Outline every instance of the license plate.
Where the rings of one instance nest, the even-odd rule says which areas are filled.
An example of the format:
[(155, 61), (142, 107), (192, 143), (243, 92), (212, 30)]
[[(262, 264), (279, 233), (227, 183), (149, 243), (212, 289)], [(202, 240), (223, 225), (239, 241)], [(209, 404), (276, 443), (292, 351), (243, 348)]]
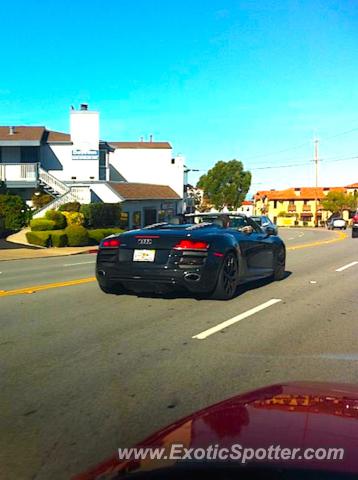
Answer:
[(140, 262), (154, 262), (155, 256), (155, 250), (151, 250), (141, 249), (139, 250), (134, 250), (133, 259), (133, 261)]

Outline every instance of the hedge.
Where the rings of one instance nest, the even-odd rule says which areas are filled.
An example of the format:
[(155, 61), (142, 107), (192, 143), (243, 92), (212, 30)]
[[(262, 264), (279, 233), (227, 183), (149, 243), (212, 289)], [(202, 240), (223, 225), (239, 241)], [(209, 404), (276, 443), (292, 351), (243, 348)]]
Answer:
[(110, 226), (114, 227), (119, 226), (121, 208), (119, 203), (89, 203), (81, 206), (80, 211), (84, 215), (85, 221), (85, 226), (93, 228), (104, 228)]
[(55, 222), (55, 228), (60, 230), (65, 228), (67, 224), (65, 215), (60, 212), (53, 210), (49, 210), (45, 213), (45, 217), (47, 220), (51, 220)]
[(29, 243), (45, 247), (48, 247), (50, 242), (50, 238), (51, 232), (47, 231), (31, 231), (26, 233), (26, 237)]
[(73, 225), (83, 225), (84, 223), (84, 216), (82, 213), (78, 212), (67, 211), (63, 211), (63, 215), (65, 216), (67, 223), (68, 226)]
[(51, 241), (51, 245), (54, 247), (65, 247), (68, 245), (68, 241), (67, 234), (62, 230), (58, 230), (60, 231), (54, 231), (50, 232)]
[(87, 230), (82, 226), (72, 225), (74, 226), (68, 226), (65, 230), (68, 240), (68, 246), (74, 247), (75, 246), (85, 246), (89, 244), (89, 238)]
[(62, 205), (58, 208), (59, 211), (74, 212), (79, 212), (80, 210), (81, 204), (78, 202), (69, 202)]
[(91, 244), (99, 244), (102, 239), (110, 235), (117, 233), (121, 233), (124, 231), (121, 229), (91, 229), (93, 230), (88, 230), (88, 234)]
[(34, 219), (30, 221), (30, 226), (32, 231), (43, 231), (54, 230), (56, 229), (56, 225), (55, 221), (46, 219), (47, 218), (41, 218), (37, 219)]

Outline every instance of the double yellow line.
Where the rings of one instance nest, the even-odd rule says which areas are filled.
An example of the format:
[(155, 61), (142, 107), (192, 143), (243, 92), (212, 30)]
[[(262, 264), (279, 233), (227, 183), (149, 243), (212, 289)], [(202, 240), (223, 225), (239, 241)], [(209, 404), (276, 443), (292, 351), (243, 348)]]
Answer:
[(338, 242), (339, 241), (344, 240), (347, 236), (347, 234), (343, 232), (335, 232), (333, 233), (337, 234), (337, 238), (336, 238), (329, 240), (323, 240), (309, 243), (299, 244), (301, 245), (287, 247), (286, 251), (287, 250), (296, 250), (311, 247), (319, 246)]
[[(30, 294), (45, 290), (62, 287), (78, 285), (94, 282), (97, 279), (94, 277), (89, 277), (87, 278), (73, 280), (62, 282), (53, 283), (24, 288), (5, 291), (0, 290), (0, 297), (11, 296), (21, 294)], [(338, 236), (336, 238), (329, 240), (318, 241), (295, 246), (287, 247), (287, 250), (296, 250), (311, 247), (319, 246), (334, 243), (343, 240), (347, 237), (347, 234), (342, 232), (335, 232)]]
[(89, 277), (87, 278), (73, 280), (62, 282), (53, 283), (41, 285), (37, 285), (32, 287), (28, 287), (24, 288), (5, 291), (0, 291), (0, 297), (16, 295), (21, 294), (31, 294), (36, 292), (56, 288), (84, 284), (93, 282), (97, 279), (94, 277)]

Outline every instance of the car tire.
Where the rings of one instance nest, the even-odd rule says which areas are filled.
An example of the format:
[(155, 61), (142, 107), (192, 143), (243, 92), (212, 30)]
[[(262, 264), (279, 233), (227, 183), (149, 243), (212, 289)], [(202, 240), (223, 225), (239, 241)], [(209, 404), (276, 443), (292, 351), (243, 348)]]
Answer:
[(285, 278), (285, 270), (286, 252), (284, 247), (280, 247), (276, 252), (274, 256), (274, 269), (273, 278), (275, 281), (279, 281)]
[(233, 252), (228, 252), (223, 259), (222, 265), (219, 272), (216, 286), (214, 291), (211, 297), (216, 300), (228, 300), (233, 298), (236, 292), (238, 283), (238, 262), (236, 254)]
[(116, 283), (113, 283), (107, 282), (105, 283), (99, 283), (99, 286), (102, 291), (107, 294), (120, 294), (124, 293), (124, 289), (120, 284)]

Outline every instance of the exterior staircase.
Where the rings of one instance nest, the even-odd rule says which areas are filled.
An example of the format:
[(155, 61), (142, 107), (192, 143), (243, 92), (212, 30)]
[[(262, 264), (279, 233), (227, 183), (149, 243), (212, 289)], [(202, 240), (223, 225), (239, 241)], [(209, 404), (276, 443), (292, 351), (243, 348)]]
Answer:
[(55, 177), (45, 170), (39, 167), (38, 176), (39, 174), (39, 184), (46, 192), (54, 197), (54, 200), (48, 204), (37, 211), (33, 216), (33, 218), (38, 218), (43, 217), (48, 210), (56, 209), (60, 206), (66, 203), (80, 200), (77, 194), (67, 185)]

